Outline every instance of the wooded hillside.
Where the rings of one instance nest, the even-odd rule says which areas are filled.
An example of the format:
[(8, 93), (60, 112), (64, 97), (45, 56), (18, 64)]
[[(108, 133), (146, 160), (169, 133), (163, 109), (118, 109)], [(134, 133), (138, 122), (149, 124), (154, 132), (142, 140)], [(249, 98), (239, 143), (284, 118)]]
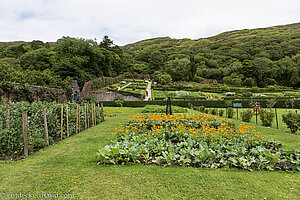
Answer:
[(154, 79), (162, 83), (167, 83), (173, 81), (192, 81), (201, 82), (205, 78), (215, 79), (229, 85), (250, 87), (255, 86), (264, 87), (268, 85), (280, 85), (298, 88), (300, 84), (300, 23), (257, 29), (225, 32), (215, 36), (196, 40), (186, 39), (172, 39), (168, 37), (148, 39), (120, 47), (114, 44), (106, 35), (99, 44), (95, 40), (67, 37), (63, 37), (55, 43), (46, 43), (36, 40), (29, 42), (8, 42), (0, 43), (0, 93), (7, 89), (7, 82), (14, 82), (66, 89), (70, 84), (72, 80), (77, 80), (81, 88), (85, 82), (100, 76), (116, 76), (127, 73), (132, 74), (152, 74)]
[(232, 31), (223, 33), (212, 37), (195, 40), (185, 39), (158, 38), (141, 41), (133, 44), (126, 45), (124, 48), (133, 54), (139, 65), (135, 65), (137, 71), (141, 71), (147, 68), (152, 72), (158, 69), (171, 75), (174, 80), (196, 80), (200, 77), (222, 80), (227, 84), (252, 86), (256, 84), (261, 87), (271, 84), (276, 84), (290, 86), (299, 87), (300, 49), (300, 23), (294, 24), (249, 30)]

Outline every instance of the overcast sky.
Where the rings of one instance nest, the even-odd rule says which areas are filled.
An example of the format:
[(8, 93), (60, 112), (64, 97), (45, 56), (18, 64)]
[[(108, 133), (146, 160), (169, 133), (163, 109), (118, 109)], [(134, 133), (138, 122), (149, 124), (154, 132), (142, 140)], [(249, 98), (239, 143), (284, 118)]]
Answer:
[(99, 43), (105, 34), (118, 45), (123, 45), (155, 37), (188, 38), (195, 39), (209, 37), (225, 31), (266, 27), (300, 22), (300, 0), (0, 0), (0, 41), (24, 41), (41, 40), (45, 42), (55, 41), (64, 36), (92, 39), (96, 38)]

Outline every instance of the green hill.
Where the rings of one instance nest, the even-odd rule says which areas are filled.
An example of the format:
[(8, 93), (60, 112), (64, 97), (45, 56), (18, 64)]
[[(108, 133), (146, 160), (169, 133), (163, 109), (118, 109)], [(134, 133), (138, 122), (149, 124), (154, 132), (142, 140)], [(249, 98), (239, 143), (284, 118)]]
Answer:
[[(253, 29), (249, 30), (249, 29), (240, 30), (225, 32), (211, 37), (205, 38), (201, 38), (197, 40), (186, 39), (173, 39), (169, 37), (151, 38), (153, 39), (144, 40), (131, 44), (125, 45), (124, 48), (130, 51), (135, 52), (148, 49), (156, 49), (163, 50), (169, 53), (183, 53), (193, 53), (202, 52), (206, 50), (210, 50), (213, 51), (220, 48), (220, 50), (226, 50), (226, 48), (235, 48), (246, 51), (248, 50), (251, 55), (255, 55), (260, 52), (268, 49), (270, 45), (280, 47), (286, 51), (288, 47), (292, 47), (299, 51), (300, 39), (300, 23), (294, 23), (296, 24), (285, 25), (266, 28)], [(292, 52), (284, 52), (282, 56), (286, 55), (288, 56), (293, 55)], [(262, 49), (257, 49), (257, 51), (249, 51), (254, 47), (259, 47)]]
[(300, 23), (294, 24), (256, 29), (231, 31), (222, 33), (212, 37), (202, 38), (196, 40), (186, 39), (173, 39), (169, 37), (154, 38), (137, 42), (120, 47), (114, 44), (106, 35), (100, 43), (93, 40), (79, 38), (63, 37), (56, 42), (44, 42), (37, 40), (30, 42), (17, 41), (13, 42), (0, 42), (0, 95), (7, 90), (6, 86), (8, 81), (41, 86), (64, 88), (73, 80), (77, 80), (81, 88), (85, 82), (100, 76), (116, 76), (124, 74), (151, 74), (155, 80), (161, 83), (166, 83), (174, 81), (192, 81), (201, 82), (204, 78), (215, 79), (228, 85), (253, 87), (254, 86), (265, 87), (269, 85), (279, 85), (300, 88)]
[[(196, 77), (211, 78), (221, 80), (228, 84), (242, 85), (246, 78), (250, 85), (257, 85), (263, 87), (272, 84), (276, 84), (290, 86), (299, 87), (300, 49), (300, 22), (294, 24), (255, 29), (247, 30), (249, 29), (225, 32), (212, 37), (205, 38), (201, 38), (197, 40), (185, 39), (174, 39), (167, 37), (149, 39), (126, 45), (123, 48), (130, 52), (139, 63), (132, 68), (139, 72), (147, 67), (149, 73), (154, 73), (154, 71), (160, 71), (170, 74), (173, 80), (196, 80)], [(176, 58), (180, 61), (175, 62)]]

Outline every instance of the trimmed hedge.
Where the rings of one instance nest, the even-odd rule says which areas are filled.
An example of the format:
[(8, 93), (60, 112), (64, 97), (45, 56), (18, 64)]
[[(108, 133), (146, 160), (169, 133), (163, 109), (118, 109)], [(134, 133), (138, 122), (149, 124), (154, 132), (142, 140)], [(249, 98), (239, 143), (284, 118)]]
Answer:
[[(251, 88), (242, 88), (218, 86), (207, 86), (203, 87), (195, 86), (186, 86), (182, 85), (178, 86), (179, 85), (165, 86), (157, 85), (152, 87), (155, 90), (163, 90), (174, 91), (183, 90), (187, 91), (204, 92), (208, 92), (221, 93), (230, 91), (231, 92), (235, 92), (239, 93), (246, 92), (263, 93), (270, 92), (268, 88), (259, 88), (255, 87)], [(294, 89), (290, 88), (278, 88), (273, 92), (278, 92), (291, 91)]]
[[(180, 97), (182, 98), (178, 97), (174, 97), (176, 98), (172, 98), (172, 100), (179, 101), (195, 101), (202, 100), (206, 100), (206, 98), (204, 97)], [(167, 98), (165, 97), (166, 98), (160, 97), (154, 99), (157, 100), (164, 100)]]
[[(226, 108), (226, 101), (222, 100), (209, 100), (189, 101), (182, 101), (172, 100), (172, 105), (176, 106), (187, 107), (189, 108), (191, 103), (195, 106), (203, 106), (207, 108)], [(154, 101), (124, 101), (123, 106), (126, 107), (143, 107), (147, 105), (165, 105), (167, 101), (161, 100), (156, 100)], [(252, 108), (251, 103), (253, 103), (253, 101), (247, 100), (239, 100), (237, 101), (233, 100), (232, 103), (242, 103), (242, 107), (245, 108)], [(113, 101), (102, 101), (99, 103), (103, 103), (104, 106), (111, 107), (118, 107), (118, 105)], [(285, 101), (283, 100), (278, 100), (276, 104), (272, 107), (275, 108), (285, 108)], [(299, 109), (300, 107), (300, 100), (295, 100), (294, 104), (294, 108)], [(263, 101), (259, 101), (261, 106), (264, 108), (267, 108), (267, 101), (265, 100), (261, 100)]]

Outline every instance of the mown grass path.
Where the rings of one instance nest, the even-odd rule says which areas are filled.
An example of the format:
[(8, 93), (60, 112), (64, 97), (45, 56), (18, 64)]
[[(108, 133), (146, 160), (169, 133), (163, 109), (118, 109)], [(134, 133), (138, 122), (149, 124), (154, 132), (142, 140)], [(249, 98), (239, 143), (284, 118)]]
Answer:
[(246, 171), (234, 169), (203, 169), (187, 167), (169, 167), (136, 165), (118, 166), (100, 166), (96, 165), (96, 154), (97, 150), (109, 143), (113, 136), (111, 134), (118, 125), (124, 123), (129, 114), (135, 114), (141, 111), (140, 109), (124, 108), (109, 108), (118, 112), (116, 117), (108, 118), (101, 124), (32, 155), (27, 159), (16, 162), (7, 161), (5, 162), (0, 162), (0, 199), (13, 199), (11, 198), (1, 198), (1, 194), (29, 194), (53, 193), (66, 194), (74, 194), (76, 199), (265, 199), (300, 199), (300, 172), (292, 172)]

